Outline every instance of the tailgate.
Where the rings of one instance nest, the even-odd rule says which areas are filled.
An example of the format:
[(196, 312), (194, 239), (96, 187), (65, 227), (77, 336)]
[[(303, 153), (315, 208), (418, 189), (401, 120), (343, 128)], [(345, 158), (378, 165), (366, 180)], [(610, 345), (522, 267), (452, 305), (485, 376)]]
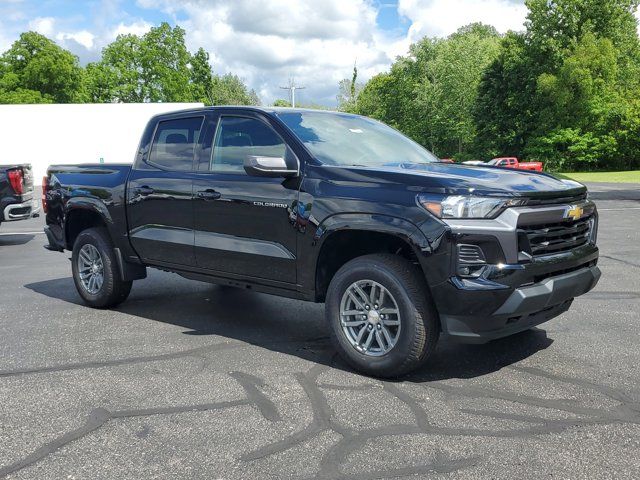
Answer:
[(31, 165), (23, 165), (21, 166), (23, 173), (23, 183), (24, 187), (23, 199), (29, 199), (33, 197), (34, 185), (33, 173)]

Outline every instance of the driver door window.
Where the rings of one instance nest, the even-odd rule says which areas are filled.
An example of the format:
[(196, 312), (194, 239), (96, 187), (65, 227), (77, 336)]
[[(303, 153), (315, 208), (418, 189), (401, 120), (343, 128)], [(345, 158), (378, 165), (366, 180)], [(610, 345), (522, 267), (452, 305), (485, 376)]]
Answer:
[(256, 119), (239, 117), (221, 117), (216, 133), (210, 165), (210, 171), (218, 173), (244, 173), (243, 161), (250, 156), (280, 157), (284, 159), (287, 152), (286, 144), (278, 134), (266, 124)]

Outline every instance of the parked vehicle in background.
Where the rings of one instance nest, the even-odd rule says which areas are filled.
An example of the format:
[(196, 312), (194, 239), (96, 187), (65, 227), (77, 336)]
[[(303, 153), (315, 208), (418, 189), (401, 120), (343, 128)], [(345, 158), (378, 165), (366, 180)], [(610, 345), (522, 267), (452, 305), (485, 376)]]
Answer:
[(543, 172), (543, 166), (542, 162), (520, 162), (517, 157), (501, 157), (493, 159), (486, 164), (493, 166), (516, 169)]
[(31, 165), (27, 164), (19, 164), (15, 165), (0, 165), (0, 223), (28, 219), (39, 214), (39, 204), (38, 200), (34, 198), (34, 186)]
[(465, 165), (478, 166), (486, 166), (487, 164), (486, 162), (478, 160), (468, 160), (470, 161), (465, 161), (461, 163)]
[(337, 350), (348, 363), (366, 373), (386, 377), (401, 375), (419, 366), (433, 353), (440, 335), (479, 344), (525, 330), (566, 312), (574, 298), (591, 290), (598, 282), (597, 211), (583, 184), (539, 173), (441, 163), (437, 157), (390, 127), (367, 118), (337, 112), (245, 107), (213, 107), (160, 115), (150, 120), (132, 164), (50, 166), (44, 183), (48, 249), (57, 251), (72, 250), (72, 275), (80, 296), (90, 307), (107, 308), (126, 300), (134, 280), (145, 278), (147, 266), (177, 273), (188, 278), (325, 304), (326, 322)]
[(441, 161), (439, 162), (444, 163), (451, 163), (449, 164), (455, 163), (455, 160), (450, 158), (443, 158), (439, 160)]

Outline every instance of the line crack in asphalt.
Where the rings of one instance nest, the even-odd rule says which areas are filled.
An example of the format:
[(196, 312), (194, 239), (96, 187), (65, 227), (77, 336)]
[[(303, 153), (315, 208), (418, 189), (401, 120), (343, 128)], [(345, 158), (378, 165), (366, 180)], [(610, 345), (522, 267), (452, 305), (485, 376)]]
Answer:
[(245, 399), (190, 405), (136, 409), (125, 409), (112, 411), (102, 408), (95, 408), (88, 415), (85, 424), (60, 436), (43, 445), (25, 457), (11, 464), (0, 468), (0, 477), (5, 477), (20, 470), (36, 463), (58, 450), (77, 440), (82, 438), (106, 424), (109, 420), (150, 416), (155, 415), (163, 415), (220, 410), (241, 406), (255, 406), (265, 419), (271, 422), (281, 421), (281, 417), (275, 405), (258, 387), (263, 387), (265, 382), (254, 376), (240, 372), (230, 372), (230, 376), (238, 382), (247, 395)]

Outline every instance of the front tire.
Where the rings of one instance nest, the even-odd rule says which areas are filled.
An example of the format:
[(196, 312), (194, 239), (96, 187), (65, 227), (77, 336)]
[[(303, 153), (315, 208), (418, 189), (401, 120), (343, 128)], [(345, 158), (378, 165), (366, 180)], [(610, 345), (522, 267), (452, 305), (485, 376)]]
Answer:
[(380, 377), (396, 377), (410, 372), (425, 362), (435, 349), (439, 336), (439, 323), (437, 313), (431, 302), (425, 279), (419, 268), (402, 257), (389, 254), (376, 254), (359, 257), (345, 264), (334, 276), (329, 286), (326, 297), (325, 314), (330, 327), (334, 344), (342, 358), (355, 369), (370, 375)]
[(74, 282), (78, 292), (86, 304), (94, 308), (107, 308), (115, 306), (126, 300), (132, 287), (132, 281), (125, 281), (121, 279), (112, 243), (107, 231), (103, 228), (91, 228), (80, 232), (74, 244), (72, 256), (72, 269)]

